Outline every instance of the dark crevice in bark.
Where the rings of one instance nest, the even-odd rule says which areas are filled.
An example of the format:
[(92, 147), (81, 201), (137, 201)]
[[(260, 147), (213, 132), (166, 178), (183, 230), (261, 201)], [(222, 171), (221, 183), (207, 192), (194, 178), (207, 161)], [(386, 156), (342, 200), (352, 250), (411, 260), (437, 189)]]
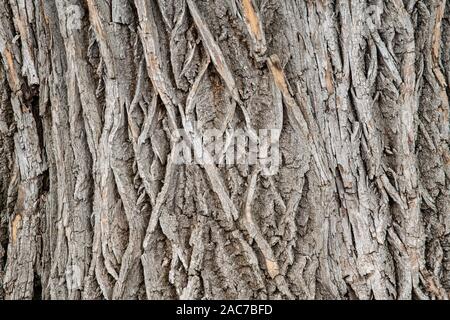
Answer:
[(41, 300), (42, 298), (42, 286), (41, 279), (39, 275), (35, 273), (34, 275), (34, 279), (33, 286), (34, 286), (33, 291), (33, 296), (32, 300)]

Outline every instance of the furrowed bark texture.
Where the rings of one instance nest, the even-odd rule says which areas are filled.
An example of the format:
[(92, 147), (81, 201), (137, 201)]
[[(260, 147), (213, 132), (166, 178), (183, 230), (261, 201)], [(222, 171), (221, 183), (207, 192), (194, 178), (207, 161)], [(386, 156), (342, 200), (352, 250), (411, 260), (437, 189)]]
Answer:
[[(0, 299), (447, 299), (450, 291), (450, 151), (449, 147), (450, 3), (446, 0), (107, 0), (1, 0), (0, 13)], [(195, 137), (212, 128), (226, 139), (241, 129), (260, 146), (264, 143), (257, 134), (261, 129), (278, 129), (274, 144), (279, 146), (280, 167), (274, 174), (264, 174), (261, 164), (177, 163), (175, 158), (180, 129), (191, 145), (199, 147)]]

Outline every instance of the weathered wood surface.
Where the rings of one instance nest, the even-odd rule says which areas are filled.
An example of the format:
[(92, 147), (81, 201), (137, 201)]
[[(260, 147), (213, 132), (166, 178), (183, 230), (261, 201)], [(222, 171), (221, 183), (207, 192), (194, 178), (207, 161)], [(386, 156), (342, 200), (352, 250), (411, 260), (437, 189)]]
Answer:
[[(450, 47), (450, 3), (446, 0), (213, 0), (1, 0), (0, 11), (0, 299), (372, 299), (447, 299), (450, 291), (450, 151), (449, 147)], [(196, 151), (199, 146), (196, 137), (214, 128), (228, 142), (233, 133), (242, 129), (259, 148), (264, 145), (260, 129), (278, 130), (273, 146), (279, 146), (280, 166), (268, 175), (262, 162), (248, 164), (176, 163), (180, 132)]]

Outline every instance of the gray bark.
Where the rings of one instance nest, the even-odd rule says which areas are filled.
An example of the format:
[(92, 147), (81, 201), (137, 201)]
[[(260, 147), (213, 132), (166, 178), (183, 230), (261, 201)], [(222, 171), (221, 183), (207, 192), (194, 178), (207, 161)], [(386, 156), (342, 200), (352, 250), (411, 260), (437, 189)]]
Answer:
[[(0, 7), (0, 299), (447, 299), (450, 291), (450, 160), (449, 137), (450, 57), (450, 3), (446, 0), (203, 0), (3, 0)], [(261, 130), (279, 132), (269, 149), (279, 151), (280, 165), (268, 175), (262, 158), (254, 163), (176, 162), (177, 146), (182, 138), (197, 153), (198, 136), (213, 128), (225, 140), (241, 129), (259, 149), (264, 148)]]

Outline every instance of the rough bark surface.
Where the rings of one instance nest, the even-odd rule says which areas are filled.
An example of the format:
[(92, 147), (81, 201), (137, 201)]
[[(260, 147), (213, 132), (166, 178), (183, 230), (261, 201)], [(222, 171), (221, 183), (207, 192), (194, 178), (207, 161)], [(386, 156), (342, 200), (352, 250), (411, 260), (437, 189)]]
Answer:
[[(447, 299), (450, 291), (450, 151), (449, 147), (450, 47), (450, 2), (441, 0), (1, 0), (0, 13), (0, 299)], [(262, 161), (250, 164), (214, 163), (179, 164), (174, 160), (181, 131), (192, 146), (198, 146), (196, 136), (212, 128), (225, 138), (242, 129), (261, 147), (261, 129), (279, 130), (274, 143), (279, 149), (280, 164), (275, 173), (265, 174)]]

